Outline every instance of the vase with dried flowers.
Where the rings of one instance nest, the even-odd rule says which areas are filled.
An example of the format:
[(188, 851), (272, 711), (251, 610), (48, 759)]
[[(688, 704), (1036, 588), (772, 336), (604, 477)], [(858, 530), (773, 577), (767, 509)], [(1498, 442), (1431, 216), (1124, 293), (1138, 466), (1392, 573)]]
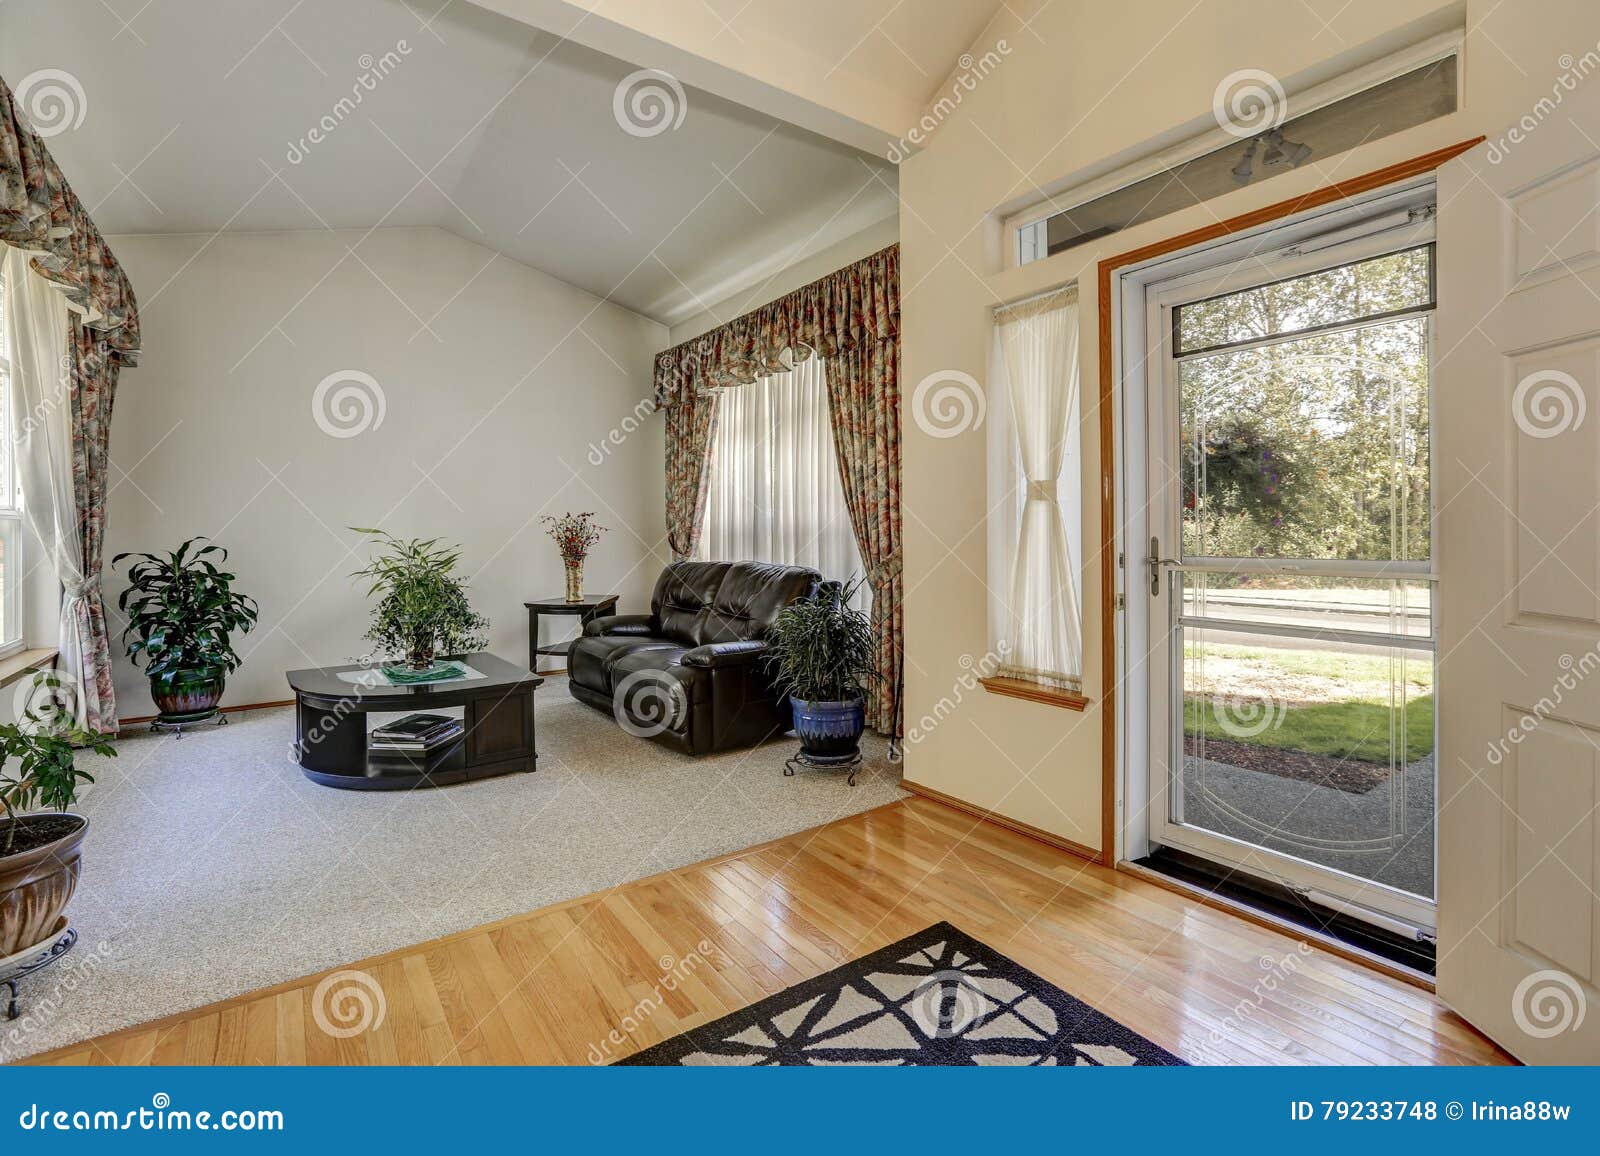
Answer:
[(565, 567), (565, 600), (570, 603), (583, 602), (582, 585), (584, 565), (588, 553), (606, 528), (595, 524), (593, 512), (573, 513), (569, 512), (557, 517), (546, 514), (542, 520), (547, 526), (547, 532), (557, 544)]

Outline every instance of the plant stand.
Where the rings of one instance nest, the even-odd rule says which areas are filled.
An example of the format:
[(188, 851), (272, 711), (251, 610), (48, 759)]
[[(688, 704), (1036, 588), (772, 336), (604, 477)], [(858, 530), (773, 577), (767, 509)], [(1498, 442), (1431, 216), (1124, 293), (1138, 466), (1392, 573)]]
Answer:
[(848, 756), (832, 757), (813, 756), (802, 750), (789, 758), (785, 763), (783, 774), (787, 777), (793, 776), (797, 768), (816, 769), (848, 770), (847, 784), (853, 788), (856, 784), (856, 777), (864, 761), (863, 756), (859, 750)]
[(10, 1021), (19, 1018), (18, 981), (59, 961), (77, 943), (78, 935), (75, 929), (58, 923), (56, 932), (31, 948), (0, 961), (0, 983), (9, 989), (9, 1001), (5, 1018)]
[(228, 716), (219, 710), (210, 716), (192, 719), (182, 719), (164, 720), (157, 718), (150, 723), (148, 732), (171, 731), (176, 739), (181, 739), (186, 729), (193, 729), (203, 723), (211, 723), (217, 726), (228, 725)]

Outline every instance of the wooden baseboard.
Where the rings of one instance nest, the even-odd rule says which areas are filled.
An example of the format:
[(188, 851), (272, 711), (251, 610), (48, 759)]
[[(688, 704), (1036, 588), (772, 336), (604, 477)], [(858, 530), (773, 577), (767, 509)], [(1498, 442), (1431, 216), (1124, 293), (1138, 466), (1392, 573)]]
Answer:
[[(287, 707), (294, 706), (294, 699), (219, 707), (219, 713), (236, 713), (254, 710)], [(123, 718), (118, 720), (119, 730), (154, 721), (158, 716), (154, 715)]]
[(902, 778), (901, 786), (906, 790), (972, 816), (979, 818), (1016, 833), (1046, 844), (1053, 848), (1096, 862), (1100, 860), (1100, 852), (1067, 838), (1060, 836), (907, 779)]

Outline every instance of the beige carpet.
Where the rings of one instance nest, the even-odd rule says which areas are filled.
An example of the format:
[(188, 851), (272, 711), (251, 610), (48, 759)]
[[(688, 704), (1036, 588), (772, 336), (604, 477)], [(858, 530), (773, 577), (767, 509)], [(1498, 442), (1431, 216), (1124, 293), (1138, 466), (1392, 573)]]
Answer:
[(794, 741), (697, 760), (622, 733), (609, 717), (573, 701), (560, 677), (540, 689), (537, 712), (540, 771), (427, 791), (351, 793), (312, 785), (290, 759), (293, 711), (281, 708), (236, 714), (230, 724), (175, 738), (141, 733), (123, 738), (117, 759), (88, 758), (84, 764), (98, 779), (78, 809), (90, 818), (82, 883), (69, 912), (81, 942), (60, 966), (22, 981), (23, 1019), (0, 1023), (0, 1060), (11, 1060), (760, 843), (905, 797), (883, 741), (868, 737), (867, 763), (853, 788), (836, 772), (780, 773)]

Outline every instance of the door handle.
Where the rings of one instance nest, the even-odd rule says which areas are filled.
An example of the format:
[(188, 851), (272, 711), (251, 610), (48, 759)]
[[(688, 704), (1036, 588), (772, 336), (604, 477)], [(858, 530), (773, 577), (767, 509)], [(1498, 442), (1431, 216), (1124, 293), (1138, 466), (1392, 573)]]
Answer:
[(1152, 596), (1158, 596), (1160, 592), (1161, 567), (1166, 566), (1177, 566), (1181, 564), (1179, 560), (1161, 557), (1159, 537), (1151, 536), (1149, 548), (1150, 552), (1144, 561), (1149, 570), (1150, 586), (1150, 592)]

